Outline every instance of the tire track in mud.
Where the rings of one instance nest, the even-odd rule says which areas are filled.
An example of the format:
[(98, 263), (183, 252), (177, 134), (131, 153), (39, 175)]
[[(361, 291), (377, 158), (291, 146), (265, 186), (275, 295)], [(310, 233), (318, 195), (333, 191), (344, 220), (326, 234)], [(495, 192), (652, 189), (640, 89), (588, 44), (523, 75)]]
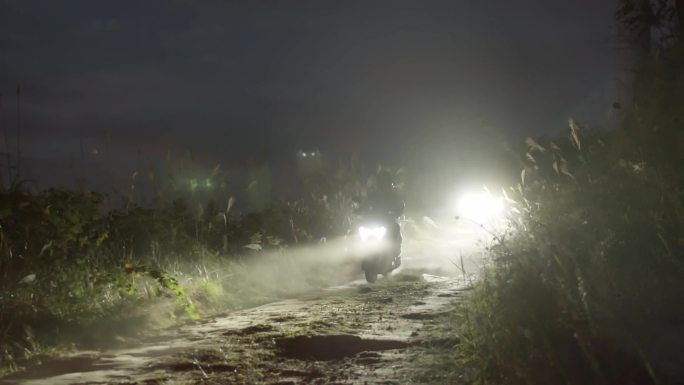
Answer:
[[(399, 384), (418, 383), (413, 378), (416, 360), (427, 353), (432, 342), (429, 331), (438, 325), (446, 306), (463, 295), (464, 285), (458, 280), (428, 275), (401, 274), (374, 285), (355, 283), (330, 289), (302, 298), (285, 300), (212, 318), (206, 321), (168, 330), (134, 347), (100, 352), (84, 352), (48, 361), (25, 372), (13, 374), (0, 380), (0, 384), (44, 385), (49, 384), (258, 384), (281, 385), (306, 384)], [(458, 341), (440, 341), (452, 345)]]

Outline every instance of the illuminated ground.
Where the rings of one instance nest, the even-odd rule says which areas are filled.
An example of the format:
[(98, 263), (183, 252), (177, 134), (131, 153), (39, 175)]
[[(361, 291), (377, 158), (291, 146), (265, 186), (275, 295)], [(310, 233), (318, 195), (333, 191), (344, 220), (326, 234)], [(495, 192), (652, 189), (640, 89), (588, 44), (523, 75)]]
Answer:
[[(135, 384), (215, 383), (244, 384), (443, 384), (441, 369), (434, 369), (436, 363), (445, 360), (445, 354), (457, 341), (433, 331), (446, 322), (445, 313), (451, 303), (458, 300), (474, 275), (482, 264), (477, 252), (485, 233), (479, 227), (450, 219), (439, 224), (423, 218), (419, 226), (404, 225), (403, 265), (392, 277), (369, 286), (361, 280), (257, 307), (215, 316), (200, 322), (154, 333), (139, 343), (115, 350), (81, 351), (59, 359), (46, 359), (43, 364), (1, 379), (0, 384), (95, 384), (106, 383)], [(309, 249), (296, 249), (300, 263), (326, 255), (329, 259), (340, 258), (342, 246), (332, 242)], [(268, 279), (278, 280), (277, 274)]]
[(55, 384), (88, 383), (163, 384), (170, 383), (303, 384), (401, 384), (430, 382), (422, 376), (430, 362), (431, 344), (453, 344), (457, 341), (437, 341), (430, 333), (447, 304), (462, 295), (463, 283), (456, 279), (410, 273), (403, 273), (372, 286), (359, 281), (302, 298), (286, 300), (213, 318), (204, 322), (161, 332), (136, 346), (124, 349), (99, 352), (79, 352), (71, 356), (46, 362), (41, 366), (4, 378), (1, 384)]

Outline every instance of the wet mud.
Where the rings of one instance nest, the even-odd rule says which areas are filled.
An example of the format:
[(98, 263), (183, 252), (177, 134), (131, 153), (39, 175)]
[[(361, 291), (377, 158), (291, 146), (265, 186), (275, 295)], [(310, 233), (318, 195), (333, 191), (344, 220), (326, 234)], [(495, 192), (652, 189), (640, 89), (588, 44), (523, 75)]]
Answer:
[(458, 343), (458, 338), (441, 339), (431, 336), (431, 330), (442, 321), (446, 307), (461, 296), (465, 285), (458, 280), (430, 275), (399, 276), (369, 286), (359, 281), (305, 297), (281, 301), (258, 307), (230, 313), (193, 324), (167, 330), (134, 346), (116, 350), (80, 352), (64, 357), (46, 360), (42, 364), (0, 379), (0, 384), (53, 385), (66, 384), (252, 384), (282, 385), (289, 384), (398, 384), (425, 383), (415, 378), (415, 365), (429, 360), (430, 346), (450, 347)]

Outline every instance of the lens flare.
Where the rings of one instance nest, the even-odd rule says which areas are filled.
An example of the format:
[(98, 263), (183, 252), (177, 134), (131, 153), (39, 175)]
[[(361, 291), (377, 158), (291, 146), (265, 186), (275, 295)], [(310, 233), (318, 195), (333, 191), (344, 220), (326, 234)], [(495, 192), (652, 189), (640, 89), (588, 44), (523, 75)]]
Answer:
[(458, 208), (459, 216), (479, 223), (490, 222), (499, 219), (503, 216), (504, 208), (504, 202), (502, 198), (497, 198), (486, 192), (482, 192), (480, 193), (472, 193), (462, 196), (458, 204)]
[(378, 226), (370, 227), (361, 226), (359, 229), (359, 235), (363, 241), (370, 240), (379, 240), (383, 238), (386, 232), (386, 228), (382, 226)]

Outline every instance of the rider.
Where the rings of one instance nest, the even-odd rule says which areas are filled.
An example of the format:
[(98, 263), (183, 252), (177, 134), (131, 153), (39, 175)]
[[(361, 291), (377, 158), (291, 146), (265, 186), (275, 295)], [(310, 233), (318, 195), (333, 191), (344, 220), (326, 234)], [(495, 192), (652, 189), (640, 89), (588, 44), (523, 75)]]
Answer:
[(375, 187), (368, 195), (365, 204), (366, 210), (378, 216), (385, 222), (389, 224), (388, 235), (394, 249), (395, 256), (394, 263), (394, 268), (398, 267), (401, 263), (401, 255), (400, 257), (402, 237), (398, 220), (403, 213), (405, 205), (398, 192), (394, 183), (392, 174), (386, 170), (382, 170), (377, 173), (375, 180)]

